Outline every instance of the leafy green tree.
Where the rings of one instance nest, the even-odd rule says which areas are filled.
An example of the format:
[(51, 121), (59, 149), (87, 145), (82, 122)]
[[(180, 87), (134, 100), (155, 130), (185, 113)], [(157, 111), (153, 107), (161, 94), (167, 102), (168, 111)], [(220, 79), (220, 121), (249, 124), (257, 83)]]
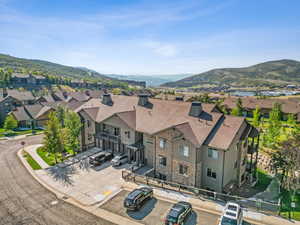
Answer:
[(64, 125), (65, 113), (66, 111), (64, 107), (60, 106), (59, 105), (56, 111), (56, 115), (61, 126), (62, 127), (66, 126)]
[(259, 127), (260, 123), (261, 114), (260, 112), (260, 108), (257, 106), (255, 110), (253, 110), (253, 124), (255, 127)]
[(241, 112), (240, 108), (236, 107), (232, 109), (231, 114), (231, 115), (236, 116), (242, 116), (242, 112)]
[(300, 136), (298, 135), (293, 135), (288, 138), (288, 139), (277, 144), (276, 146), (270, 154), (271, 158), (271, 166), (273, 170), (275, 173), (280, 175), (281, 177), (281, 187), (286, 189), (290, 191), (295, 189), (296, 174), (298, 170), (299, 172), (300, 166)]
[(269, 115), (269, 121), (268, 126), (263, 137), (264, 137), (264, 141), (263, 142), (266, 146), (270, 147), (274, 147), (276, 144), (281, 133), (281, 127), (282, 129), (281, 122), (282, 113), (281, 109), (281, 105), (277, 103), (275, 103)]
[(81, 120), (77, 113), (70, 111), (66, 111), (65, 116), (65, 126), (67, 130), (67, 134), (68, 140), (66, 141), (68, 146), (73, 152), (74, 154), (80, 147), (80, 141), (79, 139), (81, 131), (82, 125)]
[(236, 107), (232, 109), (231, 114), (231, 115), (236, 116), (243, 116), (243, 109), (242, 102), (241, 98), (238, 98), (236, 102)]
[(295, 121), (295, 116), (293, 114), (289, 114), (287, 118), (287, 124), (291, 127), (295, 128), (297, 124), (296, 119)]
[(50, 153), (54, 154), (55, 160), (56, 164), (57, 162), (57, 155), (58, 153), (62, 153), (64, 150), (63, 141), (64, 141), (62, 136), (61, 133), (61, 126), (59, 121), (55, 112), (51, 112), (49, 115), (49, 119), (44, 133), (44, 139), (43, 141), (45, 150)]
[(5, 120), (4, 125), (4, 129), (7, 130), (11, 130), (15, 128), (17, 128), (18, 124), (17, 120), (15, 120), (15, 119), (12, 115), (8, 115)]

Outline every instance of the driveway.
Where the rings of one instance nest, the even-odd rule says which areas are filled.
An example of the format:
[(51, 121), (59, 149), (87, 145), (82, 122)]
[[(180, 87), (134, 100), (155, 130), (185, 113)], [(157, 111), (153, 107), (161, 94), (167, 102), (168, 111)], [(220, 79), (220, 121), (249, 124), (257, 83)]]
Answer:
[(110, 162), (107, 162), (97, 167), (90, 167), (87, 159), (80, 162), (63, 168), (58, 166), (36, 171), (36, 174), (49, 185), (59, 191), (70, 197), (72, 197), (78, 201), (83, 205), (94, 205), (102, 201), (120, 191), (123, 183), (122, 174), (122, 170), (129, 167), (128, 163), (116, 168), (111, 166)]
[(47, 190), (30, 175), (19, 160), (16, 153), (21, 147), (20, 142), (25, 141), (27, 145), (40, 144), (42, 141), (42, 135), (38, 135), (16, 140), (0, 140), (0, 181), (0, 225), (14, 225), (18, 224), (27, 225), (114, 225), (112, 223), (97, 217), (63, 201), (56, 198), (56, 196)]

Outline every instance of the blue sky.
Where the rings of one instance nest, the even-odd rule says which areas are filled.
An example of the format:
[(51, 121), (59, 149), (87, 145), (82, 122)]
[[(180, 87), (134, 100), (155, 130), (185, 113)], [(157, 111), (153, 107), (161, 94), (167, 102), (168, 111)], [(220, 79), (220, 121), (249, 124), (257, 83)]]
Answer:
[(146, 0), (142, 1), (136, 0), (27, 0), (0, 0), (0, 52), (20, 57), (46, 60), (72, 66), (84, 66), (105, 73), (132, 74), (162, 74), (199, 73), (213, 68), (246, 66), (265, 61), (286, 58), (300, 60), (300, 0)]

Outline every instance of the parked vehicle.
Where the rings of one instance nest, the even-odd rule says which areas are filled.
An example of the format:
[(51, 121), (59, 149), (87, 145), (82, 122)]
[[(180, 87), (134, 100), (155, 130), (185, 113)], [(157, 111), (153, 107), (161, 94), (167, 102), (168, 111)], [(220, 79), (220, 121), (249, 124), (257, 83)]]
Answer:
[(128, 156), (126, 155), (118, 155), (114, 157), (111, 162), (112, 162), (112, 166), (119, 166), (125, 163), (127, 163), (128, 159)]
[(184, 222), (192, 212), (192, 206), (190, 203), (182, 201), (180, 201), (172, 206), (165, 219), (165, 225), (180, 225), (184, 224)]
[(128, 209), (128, 210), (132, 210), (135, 211), (140, 209), (146, 201), (152, 199), (153, 195), (153, 191), (152, 189), (147, 187), (143, 187), (143, 188), (136, 189), (129, 193), (127, 197), (125, 198), (124, 203), (124, 207)]
[(98, 153), (92, 156), (90, 156), (89, 161), (90, 164), (94, 166), (96, 166), (100, 165), (105, 162), (112, 159), (113, 158), (113, 154), (109, 152), (102, 152)]
[(220, 221), (219, 225), (242, 225), (243, 221), (243, 214), (241, 206), (239, 204), (232, 202), (228, 202), (225, 207), (224, 212), (221, 218), (220, 217)]

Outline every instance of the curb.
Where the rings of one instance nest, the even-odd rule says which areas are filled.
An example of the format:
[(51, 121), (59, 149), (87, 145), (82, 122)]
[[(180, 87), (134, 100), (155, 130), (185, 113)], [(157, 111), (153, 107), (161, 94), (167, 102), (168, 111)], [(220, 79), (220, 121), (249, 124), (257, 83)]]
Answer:
[[(144, 225), (142, 224), (137, 222), (121, 216), (108, 211), (101, 208), (99, 206), (103, 205), (102, 204), (96, 205), (85, 205), (80, 202), (72, 197), (57, 190), (47, 184), (39, 178), (38, 177), (24, 158), (22, 154), (23, 154), (23, 149), (20, 149), (17, 153), (17, 155), (19, 159), (28, 172), (30, 173), (33, 178), (45, 188), (56, 196), (56, 198), (66, 202), (75, 206), (95, 216), (106, 220), (112, 223), (116, 224), (120, 224), (121, 220), (123, 225)], [(118, 194), (122, 189), (117, 192), (113, 194), (113, 197)], [(104, 199), (103, 204), (109, 200), (112, 198), (109, 198), (105, 200)]]

